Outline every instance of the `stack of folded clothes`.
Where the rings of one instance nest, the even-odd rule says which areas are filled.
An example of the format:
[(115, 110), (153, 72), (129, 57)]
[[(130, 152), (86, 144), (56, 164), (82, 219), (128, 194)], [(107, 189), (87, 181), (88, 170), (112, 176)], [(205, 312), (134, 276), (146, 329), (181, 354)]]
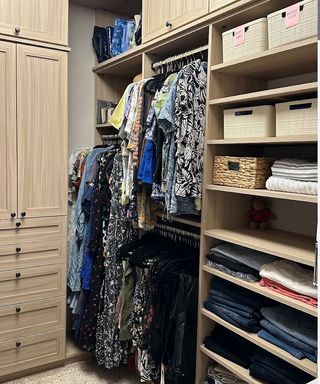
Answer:
[(316, 307), (317, 305), (317, 290), (313, 284), (313, 271), (296, 263), (286, 260), (276, 260), (271, 263), (262, 265), (260, 272), (262, 279), (260, 282), (261, 285), (281, 294), (295, 299)]
[(254, 354), (252, 358), (252, 362), (249, 369), (251, 376), (268, 384), (305, 384), (310, 382), (313, 378), (313, 377), (280, 359), (266, 351), (259, 349)]
[(261, 308), (261, 313), (263, 317), (260, 324), (262, 328), (258, 333), (259, 337), (281, 348), (289, 353), (293, 356), (299, 359), (307, 358), (313, 362), (317, 362), (317, 318), (301, 312), (287, 306), (281, 304), (273, 307), (265, 307)]
[(247, 332), (256, 333), (261, 329), (260, 322), (261, 318), (260, 309), (264, 306), (271, 305), (272, 303), (268, 298), (252, 292), (219, 278), (215, 278), (213, 281), (212, 287), (209, 291), (208, 297), (204, 304), (204, 308), (218, 316), (233, 325)]
[(219, 364), (216, 364), (208, 366), (207, 381), (206, 383), (211, 384), (245, 384), (247, 383), (240, 379), (238, 377), (221, 365)]
[(317, 162), (313, 162), (299, 159), (289, 159), (286, 158), (275, 161), (272, 167), (272, 176), (266, 181), (266, 188), (270, 190), (304, 194), (317, 195)]
[(208, 266), (215, 268), (227, 274), (252, 282), (260, 280), (260, 276), (259, 273), (263, 265), (275, 261), (277, 258), (268, 254), (257, 251), (231, 243), (223, 243), (213, 248), (212, 248), (207, 256), (208, 260)]

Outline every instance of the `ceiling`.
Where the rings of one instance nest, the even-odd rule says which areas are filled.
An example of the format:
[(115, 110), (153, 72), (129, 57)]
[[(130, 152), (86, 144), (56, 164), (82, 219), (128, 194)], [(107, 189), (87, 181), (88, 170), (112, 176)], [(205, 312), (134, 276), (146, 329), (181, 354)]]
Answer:
[(125, 15), (132, 16), (141, 12), (142, 6), (142, 0), (70, 0), (70, 2), (81, 5), (93, 8), (97, 8), (111, 11), (112, 12)]

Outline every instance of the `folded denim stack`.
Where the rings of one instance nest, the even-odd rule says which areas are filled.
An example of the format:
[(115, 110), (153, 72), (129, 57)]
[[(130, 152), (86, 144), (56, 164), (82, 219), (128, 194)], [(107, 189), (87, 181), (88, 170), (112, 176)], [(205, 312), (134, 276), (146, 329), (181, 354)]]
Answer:
[(252, 358), (252, 362), (249, 369), (250, 375), (256, 379), (261, 380), (269, 384), (305, 384), (310, 382), (313, 378), (313, 377), (306, 373), (289, 364), (275, 356), (266, 351), (259, 349), (254, 354)]
[(246, 384), (246, 383), (224, 367), (219, 364), (215, 364), (208, 367), (207, 379), (207, 383), (210, 384)]
[(272, 303), (269, 299), (263, 296), (259, 295), (237, 286), (229, 282), (219, 278), (215, 278), (212, 285), (212, 289), (210, 289), (208, 297), (204, 304), (205, 309), (213, 313), (233, 325), (248, 332), (255, 333), (261, 329), (260, 322), (261, 318), (260, 311), (261, 307), (269, 305)]
[(266, 181), (266, 188), (270, 190), (303, 194), (307, 194), (316, 195), (318, 186), (317, 183), (317, 164), (318, 163), (299, 159), (289, 159), (286, 158), (275, 161), (272, 167), (272, 176)]
[(279, 305), (272, 307), (265, 307), (261, 308), (261, 313), (263, 317), (260, 323), (262, 328), (263, 329), (257, 333), (259, 337), (279, 347), (298, 359), (307, 358), (313, 362), (317, 362), (317, 319), (311, 316), (284, 305)]
[(260, 284), (276, 292), (303, 302), (316, 307), (317, 305), (317, 290), (313, 284), (313, 271), (296, 263), (286, 260), (277, 260), (268, 264), (264, 264), (261, 269), (260, 274), (262, 278)]
[(244, 368), (248, 369), (250, 365), (251, 359), (252, 356), (256, 347), (252, 344), (246, 340), (242, 338), (236, 334), (223, 327), (216, 323), (214, 330), (210, 336), (205, 337), (204, 343), (206, 348), (215, 353)]
[(213, 248), (212, 248), (207, 256), (208, 260), (208, 265), (230, 275), (249, 281), (257, 281), (261, 279), (259, 273), (263, 265), (271, 262), (277, 259), (277, 258), (268, 254), (257, 251), (231, 243), (223, 243)]

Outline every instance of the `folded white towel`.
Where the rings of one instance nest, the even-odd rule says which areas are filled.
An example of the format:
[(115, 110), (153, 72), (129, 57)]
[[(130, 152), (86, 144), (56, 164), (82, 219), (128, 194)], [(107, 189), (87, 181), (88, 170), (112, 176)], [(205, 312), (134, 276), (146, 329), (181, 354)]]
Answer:
[(317, 195), (318, 187), (318, 182), (307, 182), (294, 180), (272, 176), (266, 181), (266, 188), (269, 190), (287, 192), (302, 194)]
[(273, 281), (297, 293), (314, 298), (317, 298), (317, 289), (313, 285), (313, 271), (302, 267), (297, 263), (286, 260), (277, 260), (273, 262), (268, 264), (264, 264), (261, 269), (260, 274), (263, 277)]

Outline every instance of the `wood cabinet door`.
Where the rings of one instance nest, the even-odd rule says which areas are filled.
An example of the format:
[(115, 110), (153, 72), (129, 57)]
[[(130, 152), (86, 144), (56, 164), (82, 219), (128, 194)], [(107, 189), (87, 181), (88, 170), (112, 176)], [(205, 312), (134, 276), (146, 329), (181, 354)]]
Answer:
[(235, 3), (239, 1), (240, 0), (210, 0), (209, 10), (210, 12), (219, 10), (220, 9), (227, 6)]
[(170, 26), (166, 26), (167, 20), (169, 23), (169, 16), (170, 0), (143, 0), (143, 27), (142, 31), (143, 37), (143, 42), (151, 40), (164, 34), (170, 30)]
[(176, 28), (181, 26), (187, 23), (194, 21), (198, 18), (208, 13), (209, 7), (209, 0), (180, 0), (178, 1), (174, 0), (170, 0), (170, 21), (172, 24), (172, 28)]
[(65, 52), (30, 46), (18, 45), (17, 50), (17, 109), (18, 153), (18, 217), (37, 217), (67, 215), (67, 56)]
[(17, 213), (17, 171), (16, 148), (16, 44), (0, 41), (0, 116), (0, 181), (0, 219), (11, 219), (11, 213)]
[(0, 33), (25, 38), (63, 45), (67, 45), (68, 39), (68, 13), (69, 5), (68, 0), (0, 0)]

